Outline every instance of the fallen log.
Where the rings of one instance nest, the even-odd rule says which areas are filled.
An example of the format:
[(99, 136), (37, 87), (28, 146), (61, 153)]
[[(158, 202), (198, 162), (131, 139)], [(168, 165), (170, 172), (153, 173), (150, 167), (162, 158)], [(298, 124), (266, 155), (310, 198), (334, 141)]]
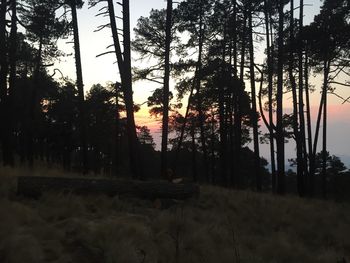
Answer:
[(60, 192), (80, 194), (105, 194), (109, 196), (122, 195), (132, 196), (149, 199), (163, 198), (168, 199), (177, 199), (182, 200), (199, 195), (199, 186), (191, 183), (181, 183), (177, 184), (165, 181), (140, 181), (132, 180), (112, 179), (102, 178), (56, 177), (26, 176), (18, 176), (17, 191), (18, 195), (37, 198), (44, 192)]

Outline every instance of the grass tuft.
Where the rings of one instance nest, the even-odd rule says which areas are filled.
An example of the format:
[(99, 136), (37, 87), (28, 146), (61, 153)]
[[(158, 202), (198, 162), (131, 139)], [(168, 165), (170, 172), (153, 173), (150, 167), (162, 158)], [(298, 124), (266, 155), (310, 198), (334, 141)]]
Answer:
[(259, 194), (251, 192), (230, 190), (214, 187), (202, 186), (200, 198), (189, 200), (165, 210), (154, 209), (152, 201), (118, 197), (111, 198), (101, 195), (81, 196), (59, 193), (46, 193), (39, 200), (19, 199), (15, 194), (15, 176), (23, 172), (10, 169), (5, 170), (1, 167), (0, 186), (0, 262), (20, 263), (25, 262), (81, 262), (85, 263), (98, 262), (145, 262), (189, 263), (222, 262), (238, 263), (253, 262), (311, 262), (350, 262), (350, 205), (318, 200), (311, 200), (288, 196), (282, 197), (269, 194)]

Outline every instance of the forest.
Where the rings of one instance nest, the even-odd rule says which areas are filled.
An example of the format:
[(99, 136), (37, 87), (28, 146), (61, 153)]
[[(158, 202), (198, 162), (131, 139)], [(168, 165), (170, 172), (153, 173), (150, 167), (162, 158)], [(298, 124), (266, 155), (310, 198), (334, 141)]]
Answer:
[[(127, 215), (116, 224), (142, 236), (147, 232), (162, 233), (162, 223), (175, 228), (170, 230), (170, 238), (176, 246), (173, 259), (146, 253), (155, 249), (137, 247), (137, 256), (126, 255), (122, 262), (202, 262), (203, 251), (181, 236), (189, 226), (182, 213), (187, 212), (192, 223), (209, 224), (197, 218), (195, 211), (219, 225), (222, 219), (209, 219), (217, 214), (228, 220), (227, 230), (221, 229), (225, 240), (208, 225), (201, 225), (201, 231), (208, 231), (210, 238), (198, 235), (212, 248), (216, 237), (225, 249), (221, 262), (347, 262), (350, 258), (350, 242), (343, 234), (349, 233), (347, 207), (350, 196), (350, 171), (338, 156), (328, 150), (327, 133), (329, 126), (329, 100), (334, 97), (342, 104), (350, 103), (350, 98), (340, 91), (350, 87), (350, 6), (349, 0), (322, 0), (320, 11), (310, 23), (305, 21), (308, 5), (307, 0), (167, 0), (165, 9), (152, 9), (148, 16), (138, 18), (135, 29), (130, 24), (131, 11), (129, 0), (13, 0), (1, 0), (0, 15), (0, 173), (2, 188), (12, 188), (13, 178), (40, 173), (44, 176), (65, 177), (121, 179), (142, 184), (146, 182), (166, 182), (172, 185), (200, 185), (201, 191), (199, 201), (190, 200), (189, 205), (166, 199), (159, 202), (171, 206), (168, 217), (157, 211), (160, 227), (153, 220), (151, 230), (140, 230), (139, 218), (128, 218), (133, 213), (150, 216), (141, 206), (159, 206), (144, 200), (117, 200), (99, 196), (96, 200), (89, 195), (85, 199), (63, 191), (57, 199), (50, 192), (40, 201), (21, 199), (11, 190), (0, 193), (1, 210), (11, 212), (1, 223), (15, 227), (29, 223), (22, 218), (11, 223), (10, 216), (26, 214), (37, 233), (40, 220), (64, 224), (62, 231), (78, 231), (61, 243), (60, 252), (50, 251), (62, 261), (49, 260), (45, 249), (33, 255), (33, 262), (114, 262), (120, 255), (109, 255), (106, 233), (116, 231), (115, 235), (129, 235), (116, 229), (107, 211), (115, 209)], [(117, 68), (110, 82), (84, 86), (84, 80), (79, 27), (79, 10), (86, 6), (95, 12), (95, 17), (105, 17), (109, 23), (99, 25), (95, 31), (106, 31), (112, 37), (106, 40), (106, 50), (95, 57), (114, 56)], [(150, 117), (159, 121), (161, 144), (157, 147), (150, 128), (139, 124), (135, 114), (143, 106), (134, 102), (135, 84), (138, 80), (156, 87), (146, 101)], [(269, 255), (275, 243), (267, 244), (268, 248), (253, 250), (270, 231), (276, 233), (282, 229), (288, 237), (276, 237), (279, 243), (286, 239), (283, 255)], [(259, 225), (259, 215), (278, 216), (280, 208), (283, 222), (273, 221), (269, 229), (259, 230), (253, 240), (235, 239), (251, 234), (245, 224)], [(90, 232), (90, 223), (84, 221), (79, 229), (71, 220), (75, 212), (85, 220), (88, 213), (105, 218), (97, 232)], [(323, 243), (312, 243), (312, 236), (320, 230), (313, 226), (319, 217), (334, 223), (340, 217), (336, 230), (318, 234)], [(74, 79), (64, 75), (58, 67), (62, 58), (72, 55), (75, 65)], [(288, 213), (313, 225), (308, 236), (305, 226), (296, 225), (297, 232), (305, 234), (300, 240), (293, 236), (294, 223)], [(83, 244), (70, 260), (59, 254), (77, 243)], [(7, 249), (0, 237), (0, 261), (13, 262)], [(289, 244), (303, 240), (294, 258), (287, 253)], [(295, 144), (295, 158), (286, 158), (286, 144)], [(68, 54), (61, 48), (63, 42), (74, 47), (74, 53)], [(264, 143), (269, 146), (269, 156), (262, 157), (261, 148)], [(93, 236), (80, 236), (86, 231), (107, 243), (96, 244)], [(70, 203), (66, 210), (51, 211), (48, 205), (63, 207)], [(317, 94), (317, 112), (313, 114), (311, 108)], [(324, 245), (331, 250), (326, 256), (320, 251)], [(190, 245), (191, 257), (183, 246), (187, 241)], [(308, 254), (316, 246), (320, 255)], [(210, 253), (209, 262), (215, 262), (216, 255)], [(320, 222), (320, 228), (328, 229), (324, 220)], [(0, 227), (0, 236), (10, 233)], [(29, 248), (22, 253), (31, 253), (38, 248)], [(40, 235), (46, 241), (44, 231), (51, 231), (48, 226)], [(238, 210), (241, 217), (230, 220)], [(91, 255), (90, 259), (80, 260), (83, 255)], [(59, 232), (52, 235), (63, 240)], [(158, 237), (158, 250), (163, 237)], [(19, 204), (11, 207), (12, 199)]]
[[(282, 194), (288, 191), (297, 192), (300, 196), (327, 195), (338, 181), (341, 186), (348, 173), (341, 160), (327, 151), (327, 97), (336, 95), (345, 103), (350, 102), (336, 93), (336, 88), (349, 86), (349, 5), (347, 1), (324, 1), (320, 12), (311, 24), (303, 25), (305, 1), (229, 1), (195, 0), (178, 3), (167, 2), (167, 8), (162, 10), (153, 9), (148, 17), (140, 17), (134, 31), (135, 37), (131, 42), (129, 1), (116, 4), (122, 6), (122, 17), (117, 13), (113, 1), (90, 1), (84, 4), (96, 10), (96, 16), (106, 16), (110, 23), (99, 26), (97, 30), (110, 30), (113, 41), (107, 52), (98, 55), (114, 54), (119, 68), (117, 83), (97, 84), (84, 91), (77, 12), (84, 3), (80, 1), (4, 1), (1, 7), (1, 149), (3, 166), (26, 165), (30, 170), (39, 162), (86, 174), (90, 172), (112, 176), (126, 176), (143, 180), (154, 178), (185, 177), (191, 180), (241, 189), (267, 190)], [(146, 80), (159, 84), (147, 101), (149, 113), (161, 122), (161, 150), (157, 152), (149, 128), (136, 124), (134, 114), (141, 107), (133, 102), (133, 81)], [(58, 68), (52, 69), (54, 62), (66, 54), (56, 46), (59, 39), (73, 41), (76, 70), (76, 81), (61, 75)], [(289, 161), (296, 169), (286, 170), (285, 144), (288, 140), (295, 143), (295, 158)], [(310, 93), (321, 93), (317, 118), (310, 118)], [(259, 147), (262, 142), (270, 144), (270, 165), (260, 154)], [(284, 111), (285, 97), (292, 97), (290, 114)], [(132, 54), (142, 61), (137, 67), (131, 66)], [(314, 85), (309, 79), (316, 75), (322, 86)], [(168, 88), (172, 78), (175, 82), (175, 91)], [(265, 52), (257, 55), (257, 48)]]

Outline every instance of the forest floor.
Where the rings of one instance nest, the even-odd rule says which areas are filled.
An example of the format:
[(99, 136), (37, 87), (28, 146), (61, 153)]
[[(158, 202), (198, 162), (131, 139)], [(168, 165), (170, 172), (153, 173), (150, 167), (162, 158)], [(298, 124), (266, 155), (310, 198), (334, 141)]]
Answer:
[[(117, 197), (112, 198), (102, 195), (80, 196), (71, 194), (47, 193), (37, 200), (16, 197), (16, 176), (24, 171), (0, 168), (0, 262), (19, 263), (61, 262), (66, 263), (103, 263), (131, 263), (152, 262), (156, 263), (237, 262), (294, 262), (350, 262), (350, 205), (346, 203), (337, 203), (330, 201), (312, 200), (289, 196), (282, 197), (269, 194), (261, 194), (245, 191), (237, 191), (202, 185), (200, 197), (180, 203), (167, 209), (157, 209), (155, 201)], [(45, 170), (44, 175), (51, 173)]]

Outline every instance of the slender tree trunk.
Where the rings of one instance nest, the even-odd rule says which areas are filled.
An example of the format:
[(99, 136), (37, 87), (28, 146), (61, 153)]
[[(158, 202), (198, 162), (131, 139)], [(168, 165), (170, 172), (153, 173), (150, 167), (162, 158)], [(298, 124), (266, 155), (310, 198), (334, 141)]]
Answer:
[[(7, 80), (6, 82), (8, 71), (8, 62), (6, 50), (7, 50), (6, 31), (6, 17), (7, 1), (5, 0), (1, 0), (0, 13), (0, 47), (1, 45), (0, 54), (0, 86), (0, 105), (2, 106), (7, 95)], [(1, 130), (5, 127), (1, 125)]]
[(26, 126), (27, 140), (26, 145), (27, 143), (27, 158), (29, 167), (33, 169), (34, 161), (34, 138), (36, 135), (36, 127), (35, 123), (37, 115), (37, 100), (38, 102), (37, 89), (39, 84), (40, 78), (41, 59), (43, 46), (43, 38), (44, 37), (40, 36), (39, 41), (39, 46), (35, 61), (35, 66), (32, 78), (31, 89), (31, 96), (29, 104), (29, 113), (28, 111), (29, 116), (25, 126)]
[[(218, 89), (219, 87), (218, 93), (219, 119), (220, 147), (219, 145), (220, 159), (220, 166), (221, 184), (225, 186), (228, 184), (227, 177), (227, 130), (225, 118), (225, 87), (223, 83), (218, 83)], [(226, 40), (227, 42), (226, 33), (226, 22), (225, 22), (224, 29), (224, 37), (222, 41), (222, 53), (221, 78), (224, 79), (227, 73), (225, 60), (226, 58)]]
[(250, 67), (250, 80), (251, 88), (252, 110), (252, 115), (253, 131), (254, 153), (254, 170), (255, 174), (256, 186), (257, 191), (262, 191), (262, 179), (260, 171), (260, 157), (259, 146), (258, 123), (258, 116), (256, 102), (256, 95), (255, 80), (254, 47), (253, 37), (252, 14), (253, 12), (252, 7), (252, 3), (250, 0), (250, 6), (251, 10), (250, 10), (248, 19), (249, 27), (249, 31), (250, 43), (249, 47)]
[[(329, 67), (329, 60), (328, 62), (326, 58), (324, 61), (324, 76), (321, 99), (319, 106), (315, 131), (314, 142), (313, 146), (312, 157), (310, 161), (310, 175), (313, 179), (315, 175), (316, 169), (315, 165), (316, 159), (317, 148), (319, 132), (320, 128), (322, 112), (322, 108), (324, 111), (324, 116), (323, 114), (324, 120), (327, 116), (327, 114), (325, 109), (326, 105), (327, 89), (328, 85)], [(322, 179), (322, 190), (324, 198), (326, 193), (325, 188), (326, 183), (325, 180), (326, 180), (325, 176), (326, 174), (323, 165), (326, 165), (326, 162), (322, 162), (322, 169), (321, 173)], [(326, 138), (323, 138), (323, 145), (322, 150), (327, 148), (326, 147)], [(327, 158), (327, 153), (322, 152), (322, 161)], [(324, 128), (323, 133), (324, 131), (324, 137), (326, 134), (326, 128)]]
[(201, 142), (203, 154), (203, 164), (205, 177), (207, 182), (209, 182), (209, 176), (208, 171), (209, 173), (208, 164), (208, 158), (206, 142), (205, 133), (204, 128), (205, 118), (202, 107), (202, 98), (201, 91), (202, 65), (202, 56), (204, 36), (203, 21), (203, 11), (202, 4), (201, 2), (200, 10), (199, 33), (199, 46), (197, 66), (198, 66), (198, 75), (196, 79), (195, 77), (196, 84), (197, 106), (198, 115), (199, 119), (200, 133)]
[(189, 111), (192, 103), (193, 95), (195, 84), (195, 78), (197, 78), (197, 67), (194, 74), (194, 78), (192, 83), (187, 105), (183, 123), (181, 127), (180, 135), (176, 150), (175, 155), (175, 157), (173, 167), (174, 171), (173, 169), (174, 174), (176, 174), (176, 172), (178, 161), (179, 154), (182, 144), (185, 130), (188, 119)]
[(162, 132), (161, 155), (161, 174), (163, 178), (167, 178), (167, 170), (168, 166), (167, 159), (167, 155), (168, 133), (169, 109), (169, 91), (170, 69), (170, 51), (171, 37), (172, 15), (172, 0), (167, 0), (166, 28), (165, 54), (164, 76), (163, 99), (163, 111)]
[(127, 116), (127, 123), (128, 139), (130, 155), (130, 165), (131, 171), (135, 179), (136, 178), (141, 179), (141, 165), (138, 150), (138, 145), (134, 113), (133, 92), (132, 85), (131, 62), (131, 52), (130, 29), (130, 9), (129, 0), (123, 0), (123, 31), (124, 53), (124, 76), (122, 80), (122, 87), (124, 91), (124, 96), (126, 108)]
[(216, 175), (215, 170), (216, 163), (215, 150), (215, 114), (213, 110), (212, 109), (211, 116), (212, 114), (211, 123), (211, 145), (210, 143), (211, 151), (211, 182), (212, 184), (216, 184)]
[(271, 51), (270, 40), (270, 28), (268, 8), (267, 4), (267, 0), (264, 0), (265, 25), (266, 33), (267, 66), (268, 68), (268, 94), (269, 126), (269, 135), (270, 151), (272, 182), (272, 190), (275, 194), (276, 190), (276, 175), (275, 156), (274, 133), (273, 125), (274, 127), (273, 118), (273, 102), (272, 104), (273, 98), (273, 64)]
[[(237, 186), (236, 177), (237, 176), (236, 172), (234, 150), (235, 145), (234, 140), (235, 140), (234, 131), (234, 125), (233, 120), (234, 114), (237, 109), (237, 105), (236, 101), (237, 93), (239, 86), (235, 85), (232, 88), (232, 95), (231, 102), (232, 106), (229, 118), (230, 118), (230, 128), (229, 132), (230, 144), (230, 158), (232, 158), (230, 161), (230, 184), (235, 187)], [(233, 75), (235, 82), (233, 83), (237, 84), (237, 78), (238, 80), (237, 71), (237, 16), (237, 0), (232, 0), (233, 8), (233, 18), (232, 31), (232, 35), (233, 55), (232, 53), (233, 59)]]
[[(294, 48), (295, 44), (294, 31), (294, 0), (291, 0), (290, 19), (290, 39), (289, 62), (289, 77), (291, 85), (292, 90), (293, 104), (293, 132), (295, 137), (297, 157), (297, 189), (300, 197), (304, 195), (304, 186), (303, 182), (304, 178), (303, 165), (302, 146), (302, 142), (299, 131), (298, 118), (299, 114), (298, 113), (298, 100), (296, 82), (293, 74), (294, 60)], [(300, 113), (303, 114), (303, 112)]]
[(119, 174), (120, 162), (120, 123), (119, 104), (119, 93), (120, 83), (116, 82), (115, 87), (115, 91), (116, 107), (115, 126), (115, 151), (114, 162), (115, 176), (118, 176)]
[(10, 1), (11, 7), (11, 28), (10, 35), (9, 58), (10, 73), (9, 78), (9, 88), (6, 109), (7, 115), (6, 113), (7, 132), (6, 137), (8, 138), (7, 147), (7, 154), (6, 163), (4, 159), (4, 163), (14, 167), (14, 158), (13, 154), (14, 142), (13, 133), (14, 129), (15, 117), (13, 105), (14, 101), (14, 91), (16, 79), (16, 73), (17, 45), (17, 1), (15, 0)]
[(130, 35), (130, 21), (129, 0), (123, 0), (123, 30), (124, 52), (124, 59), (121, 49), (116, 22), (116, 18), (114, 10), (114, 5), (112, 0), (107, 0), (110, 23), (116, 57), (120, 76), (122, 89), (126, 106), (127, 124), (127, 131), (129, 150), (130, 170), (134, 178), (140, 178), (140, 172), (141, 170), (139, 161), (138, 146), (135, 120), (134, 117), (134, 109), (132, 85), (131, 64)]
[(278, 41), (278, 56), (277, 75), (278, 79), (277, 90), (277, 125), (276, 129), (277, 149), (277, 171), (278, 175), (277, 180), (277, 191), (280, 195), (285, 193), (285, 158), (283, 122), (283, 74), (284, 54), (283, 56), (284, 42), (283, 44), (284, 36), (283, 28), (284, 26), (284, 13), (283, 9), (284, 5), (282, 0), (280, 0), (278, 9), (279, 13), (279, 18)]
[(323, 134), (322, 139), (323, 137), (322, 146), (322, 189), (323, 197), (326, 198), (327, 196), (327, 99), (328, 83), (328, 79), (330, 68), (330, 63), (327, 61), (325, 61), (324, 66), (324, 78), (323, 95), (324, 99), (323, 106)]
[(314, 171), (314, 167), (311, 166), (315, 163), (312, 162), (313, 157), (313, 146), (312, 148), (313, 142), (312, 138), (311, 117), (311, 113), (310, 104), (308, 78), (309, 73), (308, 70), (308, 57), (307, 50), (305, 50), (305, 61), (304, 70), (305, 86), (306, 114), (308, 141), (308, 156), (309, 170), (308, 187), (308, 191), (310, 196), (313, 196), (314, 188), (314, 173), (311, 172)]
[(241, 156), (240, 158), (241, 153), (242, 139), (242, 113), (244, 90), (244, 69), (245, 63), (246, 41), (246, 33), (247, 29), (246, 25), (247, 15), (247, 11), (243, 9), (244, 15), (243, 23), (242, 40), (241, 52), (240, 71), (240, 86), (239, 84), (236, 100), (236, 110), (234, 115), (235, 137), (235, 152), (234, 156), (235, 160), (234, 159), (235, 165), (235, 171), (237, 182), (237, 186), (239, 187), (243, 186), (241, 184), (242, 179), (240, 175), (239, 176), (240, 171), (239, 167), (241, 160)]
[(315, 165), (317, 149), (318, 140), (320, 127), (321, 121), (322, 112), (324, 103), (324, 95), (322, 91), (321, 99), (320, 100), (317, 118), (316, 122), (315, 133), (312, 149), (312, 153), (310, 159), (310, 176), (313, 181), (315, 175), (316, 169)]
[(72, 18), (73, 27), (74, 43), (75, 56), (76, 72), (77, 77), (76, 84), (78, 89), (79, 109), (79, 122), (80, 142), (82, 154), (82, 171), (85, 175), (88, 171), (88, 167), (87, 146), (87, 139), (86, 120), (85, 109), (84, 92), (84, 88), (82, 72), (82, 67), (80, 51), (79, 31), (76, 7), (75, 1), (71, 4)]
[(120, 45), (118, 32), (116, 24), (116, 16), (115, 16), (113, 0), (107, 0), (109, 17), (114, 47), (116, 55), (119, 72), (121, 78), (122, 84), (122, 88), (123, 88), (124, 68), (124, 61)]
[(191, 140), (192, 154), (192, 165), (193, 181), (196, 182), (197, 182), (197, 167), (196, 162), (197, 164), (196, 157), (196, 151), (195, 134), (195, 125), (194, 121), (192, 121), (191, 126), (191, 136), (192, 142)]
[(304, 7), (303, 9), (304, 4), (304, 0), (300, 0), (299, 24), (299, 38), (300, 36), (299, 43), (298, 57), (299, 89), (299, 110), (300, 136), (300, 140), (302, 151), (302, 163), (303, 179), (302, 183), (303, 189), (303, 194), (307, 193), (307, 187), (306, 183), (308, 179), (307, 158), (306, 138), (305, 129), (305, 125), (304, 102), (304, 90), (303, 79), (304, 81), (303, 72), (303, 48), (304, 44), (302, 38), (303, 25)]
[[(13, 166), (14, 162), (11, 142), (12, 138), (11, 133), (12, 127), (11, 129), (12, 116), (10, 116), (11, 110), (11, 98), (8, 90), (8, 86), (7, 79), (9, 68), (9, 61), (7, 57), (7, 50), (8, 45), (6, 39), (6, 15), (7, 1), (1, 1), (0, 20), (1, 25), (0, 28), (0, 45), (1, 49), (0, 54), (0, 67), (1, 65), (0, 74), (0, 120), (1, 126), (0, 131), (0, 135), (2, 146), (2, 155), (3, 165), (8, 166), (6, 165)], [(11, 22), (10, 49), (10, 53), (12, 50), (12, 42), (14, 25)], [(13, 12), (13, 4), (11, 1), (11, 9)], [(10, 58), (12, 55), (14, 55), (9, 53)]]

